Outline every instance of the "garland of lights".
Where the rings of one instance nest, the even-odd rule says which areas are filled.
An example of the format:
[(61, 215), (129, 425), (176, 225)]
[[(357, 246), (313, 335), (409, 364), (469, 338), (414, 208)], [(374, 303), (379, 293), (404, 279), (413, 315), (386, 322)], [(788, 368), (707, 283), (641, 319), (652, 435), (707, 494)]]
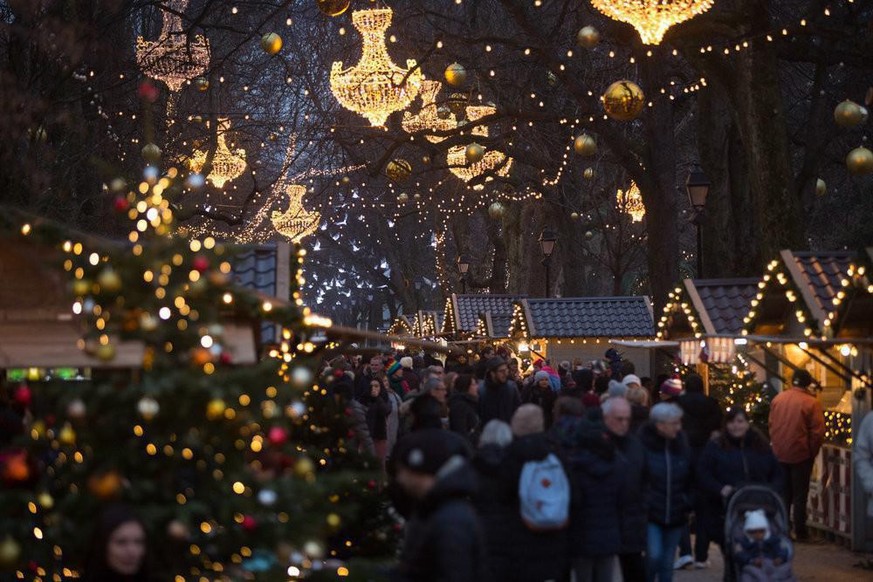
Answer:
[[(497, 167), (496, 174), (502, 177), (508, 176), (513, 162), (513, 158), (508, 158), (505, 154), (496, 150), (488, 150), (479, 162), (471, 163), (466, 158), (466, 148), (463, 144), (449, 148), (447, 155), (447, 162), (450, 172), (465, 182), (469, 182), (475, 178), (489, 172), (493, 172)], [(494, 114), (496, 110), (495, 106), (486, 105), (482, 106), (466, 106), (467, 119), (472, 123), (486, 116)], [(483, 137), (489, 137), (488, 126), (480, 125), (474, 127), (470, 132), (472, 136)], [(476, 191), (484, 189), (484, 185), (478, 184), (472, 187)], [(491, 181), (490, 177), (485, 181)]]
[(167, 85), (171, 92), (177, 92), (185, 82), (206, 72), (210, 59), (210, 47), (207, 39), (201, 35), (195, 35), (190, 38), (184, 33), (178, 13), (184, 12), (189, 0), (173, 0), (170, 4), (174, 12), (162, 10), (163, 22), (161, 33), (157, 41), (147, 41), (141, 35), (137, 37), (136, 55), (137, 65), (145, 75), (163, 82)]
[(409, 106), (418, 94), (422, 81), (422, 74), (414, 59), (406, 59), (407, 68), (403, 69), (394, 64), (387, 52), (384, 35), (391, 23), (393, 12), (390, 8), (354, 11), (352, 15), (353, 24), (363, 37), (362, 56), (358, 64), (344, 70), (342, 61), (334, 62), (330, 73), (330, 88), (342, 106), (367, 118), (373, 126), (382, 126), (390, 115)]
[(660, 43), (668, 29), (675, 25), (686, 21), (708, 10), (713, 4), (713, 0), (591, 0), (591, 5), (609, 18), (632, 25), (639, 33), (643, 43), (649, 45), (656, 45)]

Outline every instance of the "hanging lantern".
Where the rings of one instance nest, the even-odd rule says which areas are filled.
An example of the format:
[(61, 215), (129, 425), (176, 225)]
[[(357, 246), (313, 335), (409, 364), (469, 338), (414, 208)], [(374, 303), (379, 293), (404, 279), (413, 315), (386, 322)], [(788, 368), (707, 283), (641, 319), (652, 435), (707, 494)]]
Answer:
[[(513, 162), (512, 158), (507, 158), (505, 154), (499, 151), (492, 149), (487, 150), (478, 162), (471, 163), (467, 155), (468, 146), (459, 145), (449, 148), (447, 155), (447, 163), (452, 174), (467, 182), (487, 172), (496, 170), (497, 175), (503, 177), (508, 175)], [(466, 115), (471, 123), (496, 112), (496, 107), (489, 105), (482, 106), (470, 106), (466, 108)], [(482, 137), (488, 137), (489, 133), (488, 127), (484, 125), (474, 126), (470, 135)], [(473, 189), (480, 190), (485, 187), (481, 184), (477, 184)], [(491, 181), (490, 177), (485, 181)]]
[(299, 243), (304, 238), (316, 232), (320, 223), (320, 213), (316, 211), (309, 211), (304, 208), (302, 200), (306, 190), (305, 186), (291, 184), (286, 187), (286, 192), (289, 198), (289, 206), (285, 212), (273, 211), (271, 215), (271, 220), (275, 229), (295, 243)]
[(684, 22), (708, 10), (713, 4), (714, 0), (591, 0), (591, 5), (609, 18), (632, 25), (639, 33), (643, 43), (649, 45), (656, 45), (660, 43), (668, 29), (674, 25)]
[(341, 105), (365, 117), (375, 126), (382, 126), (392, 113), (407, 108), (417, 95), (422, 81), (422, 74), (414, 59), (406, 59), (407, 69), (400, 68), (392, 62), (385, 46), (384, 35), (391, 22), (393, 13), (390, 8), (354, 11), (352, 15), (353, 24), (363, 37), (362, 54), (361, 60), (354, 66), (344, 70), (342, 61), (333, 63), (330, 75), (331, 90)]
[(630, 121), (637, 118), (645, 105), (645, 95), (639, 86), (631, 81), (627, 80), (621, 80), (611, 84), (606, 90), (601, 98), (605, 112), (609, 117), (621, 121)]
[[(231, 126), (228, 118), (219, 118), (218, 125), (217, 146), (213, 157), (211, 171), (207, 177), (217, 188), (222, 188), (226, 182), (231, 181), (241, 176), (246, 167), (246, 152), (242, 149), (237, 149), (232, 152), (227, 145), (225, 135)], [(207, 152), (203, 150), (196, 150), (191, 157), (189, 164), (191, 170), (198, 173), (202, 170), (207, 158)]]
[(636, 183), (632, 181), (630, 186), (627, 191), (618, 190), (616, 196), (616, 202), (619, 209), (631, 216), (633, 222), (641, 222), (645, 214), (645, 208), (640, 191)]
[(184, 13), (189, 0), (172, 0), (168, 6), (175, 11), (163, 11), (163, 26), (157, 41), (148, 41), (141, 36), (137, 36), (136, 51), (137, 65), (144, 75), (165, 83), (172, 93), (178, 91), (186, 81), (204, 74), (207, 70), (210, 58), (210, 50), (208, 40), (202, 35), (189, 36), (184, 32), (179, 14)]
[[(420, 94), (422, 106), (419, 112), (415, 114), (408, 111), (404, 113), (401, 124), (403, 129), (408, 133), (414, 133), (426, 130), (435, 131), (448, 131), (455, 128), (456, 124), (449, 109), (444, 107), (436, 107), (436, 97), (443, 86), (439, 81), (423, 80)], [(424, 137), (432, 143), (438, 143), (447, 138), (430, 134)]]

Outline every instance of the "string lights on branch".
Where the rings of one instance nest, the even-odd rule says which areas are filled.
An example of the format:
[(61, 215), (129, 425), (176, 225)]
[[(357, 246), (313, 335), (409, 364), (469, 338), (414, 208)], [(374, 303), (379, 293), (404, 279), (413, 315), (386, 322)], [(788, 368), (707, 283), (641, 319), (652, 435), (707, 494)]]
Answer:
[(206, 72), (210, 61), (210, 49), (208, 40), (202, 35), (189, 36), (183, 30), (179, 14), (184, 12), (189, 0), (172, 0), (169, 4), (170, 10), (163, 10), (163, 28), (157, 41), (146, 40), (141, 36), (137, 36), (136, 57), (138, 68), (147, 76), (165, 83), (172, 92), (176, 92), (189, 80), (202, 75)]

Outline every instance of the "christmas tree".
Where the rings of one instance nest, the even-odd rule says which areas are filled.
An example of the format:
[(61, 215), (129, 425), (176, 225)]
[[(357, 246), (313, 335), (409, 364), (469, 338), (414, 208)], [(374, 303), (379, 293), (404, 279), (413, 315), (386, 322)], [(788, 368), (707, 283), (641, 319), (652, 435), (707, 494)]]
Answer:
[[(174, 231), (170, 201), (178, 173), (173, 167), (161, 176), (151, 165), (134, 189), (117, 182), (116, 208), (134, 224), (125, 244), (71, 232), (52, 222), (7, 220), (6, 229), (20, 233), (13, 244), (50, 246), (58, 251), (57, 267), (69, 275), (70, 302), (84, 330), (79, 346), (101, 363), (87, 376), (72, 382), (38, 375), (30, 383), (6, 382), (8, 391), (34, 413), (27, 431), (2, 455), (0, 505), (0, 569), (22, 579), (60, 580), (76, 575), (89, 541), (88, 530), (102, 507), (111, 502), (124, 502), (134, 507), (145, 521), (160, 580), (282, 580), (314, 573), (346, 578), (352, 569), (342, 560), (356, 556), (385, 554), (392, 546), (395, 527), (387, 518), (378, 484), (379, 464), (343, 447), (347, 432), (346, 403), (332, 394), (329, 382), (317, 381), (314, 369), (317, 346), (310, 341), (313, 318), (294, 291), (292, 302), (278, 302), (230, 284), (233, 250), (211, 238), (189, 239)], [(283, 341), (276, 357), (244, 364), (236, 362), (230, 329), (258, 327), (265, 320), (283, 326)], [(112, 367), (121, 347), (132, 343), (143, 347), (142, 365), (132, 369)]]

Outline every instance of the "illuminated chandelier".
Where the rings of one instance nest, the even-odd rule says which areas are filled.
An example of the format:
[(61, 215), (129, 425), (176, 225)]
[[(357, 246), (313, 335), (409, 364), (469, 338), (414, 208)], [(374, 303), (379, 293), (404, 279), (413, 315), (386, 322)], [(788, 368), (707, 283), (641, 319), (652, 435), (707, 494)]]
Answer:
[(633, 222), (638, 222), (642, 221), (646, 211), (640, 191), (636, 184), (633, 180), (627, 191), (619, 189), (616, 194), (616, 201), (618, 208), (631, 216)]
[[(425, 130), (434, 131), (448, 131), (456, 128), (456, 121), (451, 113), (444, 119), (439, 117), (436, 97), (442, 87), (441, 82), (423, 79), (420, 92), (422, 106), (419, 112), (415, 114), (408, 111), (403, 114), (402, 127), (407, 133), (413, 133)], [(432, 143), (438, 143), (447, 138), (445, 137), (426, 134), (425, 138)]]
[(203, 35), (195, 35), (189, 39), (188, 35), (184, 32), (179, 14), (183, 13), (189, 0), (173, 0), (169, 6), (176, 12), (163, 11), (163, 24), (161, 33), (157, 41), (148, 41), (141, 36), (137, 36), (136, 58), (138, 67), (147, 76), (165, 83), (172, 93), (178, 91), (187, 80), (204, 74), (207, 70), (210, 58), (209, 42)]
[(414, 59), (406, 59), (407, 69), (400, 68), (392, 62), (385, 44), (384, 35), (391, 22), (393, 13), (390, 8), (354, 11), (352, 15), (353, 24), (363, 37), (361, 61), (354, 66), (344, 70), (342, 61), (333, 63), (330, 75), (330, 86), (337, 100), (346, 108), (367, 118), (373, 126), (382, 126), (390, 115), (409, 106), (418, 94), (422, 81), (422, 74)]
[[(230, 150), (226, 142), (225, 134), (230, 128), (230, 122), (228, 118), (218, 118), (217, 146), (212, 161), (211, 171), (207, 177), (216, 187), (222, 188), (226, 182), (231, 181), (241, 176), (246, 167), (246, 152), (242, 149)], [(196, 150), (189, 161), (189, 165), (192, 171), (199, 172), (203, 169), (207, 158), (207, 150)]]
[(708, 10), (713, 4), (714, 0), (591, 0), (592, 6), (610, 18), (632, 25), (638, 32), (644, 44), (655, 45), (660, 43), (668, 29), (674, 25), (684, 22)]
[[(469, 182), (473, 179), (499, 167), (495, 174), (504, 177), (508, 175), (513, 162), (512, 158), (506, 158), (505, 154), (496, 150), (487, 150), (480, 161), (471, 164), (466, 158), (466, 146), (459, 145), (449, 148), (447, 155), (447, 162), (450, 172), (465, 182)], [(471, 123), (485, 116), (494, 114), (496, 110), (495, 106), (487, 105), (483, 106), (466, 106), (466, 116)], [(485, 137), (489, 136), (488, 126), (480, 125), (473, 128), (471, 132), (471, 136)], [(472, 188), (478, 191), (483, 189), (485, 185), (477, 184)], [(491, 181), (490, 177), (485, 181)]]
[(306, 210), (302, 202), (306, 190), (305, 186), (290, 184), (285, 189), (289, 197), (289, 206), (285, 212), (273, 211), (271, 215), (271, 220), (276, 230), (296, 243), (300, 242), (303, 238), (316, 232), (320, 223), (320, 213)]

